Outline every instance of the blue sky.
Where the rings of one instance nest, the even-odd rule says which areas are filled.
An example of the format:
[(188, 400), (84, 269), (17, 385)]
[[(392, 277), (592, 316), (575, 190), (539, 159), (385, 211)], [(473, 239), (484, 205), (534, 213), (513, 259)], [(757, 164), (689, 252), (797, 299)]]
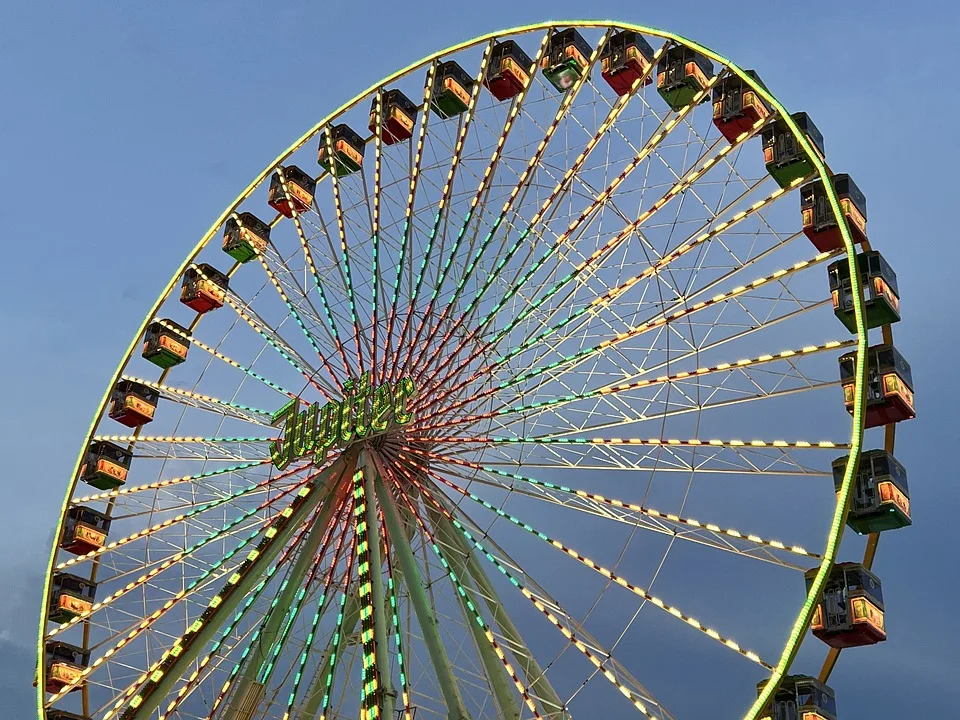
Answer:
[[(960, 502), (952, 453), (960, 441), (960, 399), (955, 376), (958, 247), (954, 235), (957, 96), (950, 83), (958, 61), (954, 33), (960, 13), (945, 2), (914, 2), (894, 13), (894, 4), (814, 2), (790, 6), (770, 1), (655, 3), (519, 3), (490, 0), (461, 6), (442, 2), (380, 4), (212, 2), (175, 5), (108, 2), (58, 5), (8, 4), (0, 21), (0, 218), (7, 271), (0, 292), (0, 322), (8, 349), (0, 358), (5, 411), (0, 416), (6, 494), (0, 510), (7, 552), (0, 556), (0, 688), (12, 718), (31, 717), (34, 620), (51, 534), (72, 463), (103, 387), (149, 305), (197, 238), (244, 185), (308, 126), (373, 81), (429, 52), (487, 31), (549, 18), (605, 16), (669, 29), (706, 44), (747, 67), (757, 67), (768, 87), (791, 109), (809, 111), (825, 135), (831, 166), (850, 171), (869, 198), (871, 233), (899, 275), (904, 321), (896, 328), (897, 344), (913, 365), (920, 417), (899, 432), (897, 456), (910, 471), (915, 526), (883, 539), (876, 569), (884, 581), (891, 640), (878, 647), (846, 653), (831, 684), (843, 691), (844, 717), (949, 717), (960, 703), (957, 602), (960, 580), (952, 553), (954, 513)], [(290, 65), (291, 49), (304, 65)]]

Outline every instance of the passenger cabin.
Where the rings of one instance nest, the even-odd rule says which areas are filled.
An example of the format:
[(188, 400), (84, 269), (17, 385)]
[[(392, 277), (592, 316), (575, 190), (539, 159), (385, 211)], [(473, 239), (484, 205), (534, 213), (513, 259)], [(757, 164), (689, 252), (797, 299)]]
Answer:
[[(713, 98), (713, 122), (727, 140), (732, 144), (743, 134), (751, 131), (757, 124), (770, 116), (771, 109), (767, 102), (744, 80), (738, 76), (730, 74), (715, 85), (712, 92)], [(758, 83), (761, 87), (765, 87), (755, 71), (747, 69), (746, 74)]]
[(197, 266), (193, 265), (186, 270), (182, 279), (180, 301), (198, 313), (202, 314), (221, 307), (224, 303), (226, 292), (229, 286), (229, 277), (208, 264), (204, 263)]
[(225, 252), (240, 263), (246, 263), (264, 252), (269, 242), (271, 229), (269, 224), (249, 212), (237, 213), (232, 214), (225, 224), (222, 248)]
[(186, 328), (168, 319), (150, 322), (145, 333), (141, 356), (159, 367), (166, 369), (178, 365), (186, 360), (191, 334)]
[[(803, 231), (819, 251), (824, 252), (844, 248), (842, 235), (832, 208), (821, 180), (818, 179), (801, 187), (800, 196)], [(866, 198), (853, 181), (847, 174), (837, 174), (832, 177), (834, 190), (838, 196), (842, 213), (846, 220), (854, 243), (861, 243), (866, 239), (867, 205)]]
[(449, 118), (460, 114), (468, 109), (475, 81), (456, 61), (446, 61), (439, 64), (436, 69), (433, 89), (431, 95), (431, 109), (442, 118)]
[(550, 38), (541, 63), (543, 74), (558, 92), (566, 92), (587, 70), (593, 49), (574, 27), (554, 32)]
[[(870, 329), (898, 322), (900, 318), (899, 307), (899, 297), (896, 274), (878, 251), (868, 251), (857, 254), (857, 262), (864, 299), (866, 327)], [(844, 257), (828, 266), (829, 282), (835, 314), (851, 333), (857, 333), (854, 305), (848, 259)]]
[[(909, 494), (906, 469), (889, 453), (879, 449), (861, 453), (857, 473), (854, 479), (854, 489), (846, 524), (859, 534), (866, 534), (905, 527), (911, 525)], [(832, 466), (835, 489), (839, 494), (841, 488), (848, 455), (834, 461)]]
[[(878, 578), (860, 564), (850, 562), (835, 564), (825, 584), (822, 597), (811, 622), (811, 629), (814, 635), (832, 647), (841, 648), (875, 644), (886, 639), (881, 583)], [(819, 568), (814, 568), (804, 573), (808, 593)]]
[[(912, 377), (910, 366), (892, 345), (882, 344), (868, 348), (865, 427), (876, 427), (915, 418), (914, 395)], [(839, 357), (840, 377), (847, 411), (852, 414), (854, 401), (856, 351)]]
[(134, 428), (152, 422), (159, 398), (158, 391), (144, 384), (129, 380), (120, 380), (114, 389), (109, 408), (109, 417), (128, 427)]
[[(837, 720), (836, 701), (834, 691), (814, 677), (800, 675), (788, 675), (783, 677), (779, 686), (768, 705), (760, 713), (759, 720)], [(764, 680), (757, 684), (758, 697), (767, 685), (768, 680)]]
[(60, 547), (66, 551), (76, 555), (84, 555), (104, 547), (109, 532), (111, 521), (108, 516), (91, 508), (83, 506), (73, 506), (68, 509), (60, 542)]
[[(766, 169), (781, 188), (786, 188), (798, 181), (814, 173), (816, 169), (813, 162), (787, 124), (782, 118), (764, 127), (761, 134)], [(825, 158), (824, 141), (821, 133), (806, 113), (800, 112), (790, 115), (812, 147), (822, 162)]]
[[(713, 63), (706, 57), (684, 46), (675, 46), (668, 49), (657, 65), (657, 90), (666, 103), (675, 111), (680, 110), (691, 103), (698, 94), (707, 89), (714, 72)], [(711, 95), (704, 92), (697, 104), (708, 101)]]
[(132, 458), (132, 453), (126, 449), (112, 443), (104, 441), (95, 441), (89, 445), (83, 464), (80, 469), (80, 479), (96, 488), (103, 490), (110, 490), (122, 486), (126, 481)]
[[(381, 98), (382, 128), (381, 137), (382, 143), (388, 146), (411, 138), (418, 113), (418, 106), (398, 89), (383, 91)], [(368, 127), (371, 133), (376, 133), (376, 114), (377, 98), (373, 97)]]
[(654, 53), (653, 49), (642, 35), (630, 30), (623, 30), (612, 35), (604, 46), (600, 58), (602, 77), (619, 96), (627, 95), (636, 83), (642, 79), (642, 85), (647, 85), (653, 82), (651, 63)]
[(48, 641), (45, 646), (46, 680), (45, 690), (49, 693), (55, 693), (72, 683), (77, 683), (71, 691), (80, 689), (82, 683), (79, 682), (83, 671), (88, 665), (90, 655), (89, 651), (74, 645), (58, 641)]
[[(311, 176), (295, 165), (290, 165), (279, 169), (272, 175), (268, 193), (268, 204), (279, 213), (288, 218), (292, 218), (295, 213), (304, 213), (312, 207), (317, 182)], [(281, 170), (284, 175), (281, 179)], [(283, 191), (286, 183), (286, 192)]]
[(318, 149), (318, 164), (339, 178), (353, 173), (361, 169), (365, 148), (365, 140), (344, 122), (320, 133)]
[(530, 81), (533, 68), (533, 61), (515, 41), (509, 40), (495, 44), (490, 57), (484, 79), (484, 85), (498, 101), (503, 101), (514, 97), (520, 94)]
[(88, 579), (67, 573), (55, 572), (52, 579), (50, 601), (48, 609), (48, 620), (57, 623), (63, 623), (90, 611), (94, 603), (97, 584)]

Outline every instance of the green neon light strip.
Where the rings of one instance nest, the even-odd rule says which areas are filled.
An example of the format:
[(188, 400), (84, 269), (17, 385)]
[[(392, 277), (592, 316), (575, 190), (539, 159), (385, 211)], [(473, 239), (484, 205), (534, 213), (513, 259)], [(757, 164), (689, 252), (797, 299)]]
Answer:
[[(259, 253), (256, 255), (269, 279), (274, 286), (291, 315), (320, 358), (325, 359), (313, 336), (309, 331), (270, 267), (264, 255)], [(282, 181), (282, 185), (287, 201), (292, 205), (292, 200), (287, 190), (286, 183), (282, 169), (277, 169)], [(282, 257), (277, 250), (277, 254), (281, 259), (282, 264)]]
[[(356, 299), (354, 291), (343, 212), (339, 183), (339, 179), (334, 171), (329, 174), (331, 181), (339, 236), (341, 247), (341, 260), (343, 264), (345, 282), (351, 318), (353, 324), (358, 364), (358, 370), (362, 370), (364, 364), (363, 360), (359, 324), (356, 309)], [(325, 140), (327, 155), (331, 159), (335, 158), (332, 141), (332, 133), (326, 132)]]
[[(434, 62), (427, 70), (421, 112), (421, 124), (413, 164), (410, 175), (410, 184), (406, 206), (402, 237), (401, 251), (393, 284), (391, 306), (387, 322), (386, 347), (389, 354), (397, 311), (400, 283), (412, 232), (412, 219), (413, 215), (425, 137), (430, 116), (430, 103), (436, 67)], [(397, 364), (403, 341), (401, 335), (392, 366)], [(385, 365), (381, 378), (386, 380), (391, 371), (387, 370), (385, 357)], [(374, 373), (379, 370), (374, 368)]]
[(389, 550), (384, 555), (386, 562), (388, 577), (388, 591), (391, 614), (391, 619), (395, 634), (396, 656), (400, 681), (402, 690), (403, 712), (403, 720), (413, 720), (410, 705), (411, 694), (405, 669), (405, 663), (402, 644), (398, 604), (397, 602)]
[[(329, 397), (325, 391), (313, 380), (313, 373), (310, 372), (294, 359), (295, 352), (290, 348), (285, 348), (263, 331), (248, 313), (240, 307), (230, 291), (225, 296), (225, 301), (238, 315), (242, 319), (308, 381), (318, 389), (325, 397)], [(195, 265), (190, 266), (206, 279), (205, 274)], [(151, 312), (155, 314), (160, 305), (159, 301)]]
[(179, 329), (168, 324), (164, 319), (156, 318), (154, 321), (159, 323), (164, 328), (208, 353), (234, 367), (241, 370), (249, 376), (277, 391), (290, 397), (294, 397), (295, 395), (267, 378), (257, 373), (247, 366), (241, 364), (225, 355), (217, 350), (194, 338), (192, 335), (181, 332)]
[(60, 624), (57, 628), (49, 633), (48, 637), (53, 637), (60, 632), (84, 620), (129, 592), (149, 582), (162, 572), (210, 542), (219, 538), (229, 533), (239, 524), (262, 510), (264, 506), (246, 512), (185, 550), (177, 553), (152, 569), (142, 577), (118, 590), (92, 607), (90, 611), (84, 612), (65, 623)]
[[(496, 168), (515, 120), (530, 89), (534, 83), (535, 74), (548, 45), (550, 33), (546, 33), (542, 41), (541, 45), (531, 66), (528, 70), (530, 77), (521, 91), (514, 99), (493, 153), (466, 214), (447, 258), (443, 264), (439, 278), (433, 291), (423, 320), (430, 316), (432, 309), (440, 294), (450, 268), (485, 192), (487, 191), (496, 174)], [(422, 347), (428, 348), (450, 311), (455, 306), (461, 292), (470, 275), (466, 274), (458, 281), (453, 295), (445, 305), (441, 315), (431, 329)]]
[(372, 321), (371, 336), (371, 369), (375, 371), (378, 366), (377, 357), (379, 317), (379, 311), (378, 307), (380, 279), (379, 256), (382, 153), (383, 88), (376, 94), (374, 139), (375, 145), (375, 157), (372, 235), (372, 291), (371, 314)]
[[(483, 471), (496, 476), (519, 481), (535, 486), (627, 510), (674, 523), (706, 530), (710, 532), (730, 536), (759, 545), (808, 557), (820, 559), (820, 556), (809, 552), (803, 547), (795, 545), (788, 545), (776, 540), (765, 539), (750, 533), (742, 533), (735, 529), (725, 529), (711, 523), (704, 523), (688, 518), (666, 513), (647, 507), (590, 492), (561, 485), (471, 462), (454, 457), (445, 457), (436, 453), (427, 453), (427, 462), (434, 460)], [(401, 458), (405, 457), (405, 453), (401, 451)], [(408, 451), (417, 451), (404, 447)]]
[[(609, 252), (613, 252), (620, 243), (630, 237), (640, 225), (639, 221), (631, 223), (609, 243), (565, 276), (541, 298), (525, 309), (490, 341), (489, 346), (494, 346), (547, 300), (565, 287), (593, 263)], [(744, 142), (754, 136), (758, 128), (740, 137), (737, 143), (724, 145), (719, 154), (704, 161), (699, 168), (688, 172), (663, 196), (652, 206), (651, 210), (642, 214), (644, 223), (658, 210), (668, 204), (664, 201), (675, 197), (723, 157), (737, 148)], [(656, 133), (651, 138), (656, 138), (656, 142), (650, 141), (627, 167), (624, 172), (631, 173), (642, 159), (646, 159), (655, 149), (661, 140), (669, 134), (668, 132)], [(506, 298), (498, 303), (480, 322), (480, 332), (510, 298)], [(680, 119), (687, 114), (692, 105), (688, 105), (678, 117)], [(736, 223), (756, 211), (758, 208), (751, 208), (751, 212), (737, 219)], [(514, 295), (519, 289), (519, 285), (510, 290)], [(619, 177), (614, 182), (617, 186), (623, 180)], [(613, 191), (602, 193), (608, 197)], [(661, 265), (657, 271), (661, 270), (666, 265)], [(734, 224), (729, 222), (725, 229)], [(569, 235), (569, 229), (563, 236)], [(650, 64), (653, 68), (655, 60)]]
[[(285, 615), (285, 622), (279, 636), (274, 639), (272, 649), (262, 663), (258, 671), (259, 682), (266, 685), (275, 667), (280, 653), (283, 648), (290, 630), (298, 615), (308, 587), (312, 585), (320, 564), (326, 553), (333, 536), (335, 524), (330, 522), (321, 541), (321, 546), (311, 567), (305, 583), (300, 587), (291, 607), (284, 609)], [(271, 604), (268, 612), (274, 612), (281, 594), (289, 583), (289, 577), (284, 579)], [(316, 516), (313, 522), (318, 522)], [(339, 508), (342, 509), (342, 501)]]
[(332, 693), (332, 688), (342, 640), (342, 630), (345, 605), (351, 583), (354, 557), (357, 544), (357, 537), (354, 533), (351, 551), (347, 555), (347, 566), (344, 574), (343, 587), (335, 629), (331, 643), (331, 651), (323, 698), (321, 707), (319, 720), (326, 720)]
[[(214, 236), (230, 214), (255, 191), (274, 169), (337, 117), (359, 103), (378, 87), (393, 82), (416, 69), (445, 56), (497, 37), (545, 30), (557, 24), (606, 29), (612, 26), (667, 39), (689, 47), (726, 66), (778, 112), (816, 167), (839, 225), (849, 263), (858, 341), (850, 459), (845, 469), (838, 503), (827, 539), (824, 557), (804, 604), (787, 639), (781, 658), (771, 679), (745, 716), (745, 720), (755, 720), (771, 697), (796, 656), (838, 549), (842, 536), (863, 434), (867, 337), (861, 283), (855, 260), (855, 249), (827, 169), (782, 104), (736, 65), (706, 47), (675, 34), (644, 26), (607, 20), (580, 20), (537, 23), (494, 32), (449, 47), (405, 67), (366, 89), (316, 124), (268, 165), (218, 217), (173, 275), (134, 335), (99, 403), (84, 440), (80, 445), (72, 474), (73, 480), (64, 494), (60, 515), (49, 557), (42, 598), (45, 607), (49, 601), (52, 573), (68, 507), (89, 442), (107, 406), (113, 389), (123, 369), (137, 348), (148, 323), (172, 291), (189, 264)], [(45, 717), (44, 663), (37, 662), (37, 697), (38, 716)], [(38, 657), (44, 657), (46, 615), (41, 612), (37, 640)]]
[[(346, 371), (350, 373), (350, 366), (332, 313), (318, 272), (313, 257), (312, 251), (303, 228), (299, 215), (294, 211), (293, 222), (312, 276), (321, 301), (326, 321)], [(336, 375), (328, 368), (338, 387), (342, 392), (343, 387)], [(326, 235), (325, 224), (323, 229)]]
[[(779, 270), (772, 274), (713, 297), (676, 311), (669, 315), (662, 313), (652, 319), (635, 326), (611, 339), (606, 340), (514, 377), (489, 388), (467, 399), (459, 401), (447, 407), (448, 411), (491, 395), (567, 365), (579, 363), (627, 340), (636, 338), (645, 333), (703, 310), (725, 302), (764, 285), (810, 268), (836, 256), (836, 252), (819, 253), (810, 260), (797, 263), (789, 269)], [(536, 337), (526, 342), (508, 354), (511, 358), (549, 334), (592, 309), (592, 305), (580, 309), (566, 319), (552, 326)], [(472, 379), (466, 379), (444, 394), (449, 396), (470, 383)], [(495, 368), (508, 358), (502, 358), (490, 365)]]
[[(475, 111), (493, 44), (489, 43), (483, 55), (468, 105), (464, 115), (446, 179), (437, 208), (433, 225), (427, 240), (427, 246), (418, 271), (410, 304), (401, 332), (401, 337), (404, 337), (415, 309), (425, 274), (439, 229), (447, 215), (453, 184)], [(401, 366), (395, 369), (397, 376), (402, 375), (409, 364), (426, 320), (426, 314), (418, 326), (414, 341), (409, 344), (406, 356)]]
[[(467, 281), (512, 208), (516, 199), (539, 164), (551, 139), (589, 76), (590, 72), (585, 72), (576, 80), (571, 88), (564, 96), (551, 124), (501, 210), (458, 282), (455, 293), (461, 292)], [(479, 292), (468, 304), (460, 318), (445, 333), (439, 345), (444, 346), (451, 336), (472, 311), (509, 259), (547, 211), (569, 177), (564, 178), (553, 191), (546, 202), (536, 214), (520, 237), (508, 251), (506, 259), (502, 258)], [(588, 68), (593, 67), (609, 35), (608, 31), (589, 59)], [(423, 385), (428, 386), (442, 368), (442, 363), (428, 378)]]
[[(363, 716), (375, 720), (379, 715), (379, 698), (380, 694), (378, 684), (379, 671), (376, 660), (376, 641), (374, 624), (371, 582), (370, 556), (366, 517), (366, 506), (367, 500), (364, 485), (364, 471), (359, 467), (353, 476), (354, 486), (353, 492), (354, 504), (353, 510), (356, 557), (359, 581), (358, 594), (360, 603), (361, 637), (363, 650), (361, 692), (360, 702)], [(380, 567), (375, 570), (380, 573)], [(390, 671), (385, 667), (384, 672)]]
[[(263, 460), (240, 464), (201, 473), (159, 481), (139, 486), (126, 486), (106, 492), (77, 498), (72, 502), (76, 504), (95, 501), (148, 490), (154, 490), (172, 485), (184, 483), (255, 467), (266, 465), (273, 461), (268, 458)], [(106, 439), (112, 436), (94, 436), (95, 439), (102, 437)]]
[(269, 488), (275, 480), (269, 479), (263, 482), (247, 487), (223, 498), (199, 505), (181, 516), (163, 521), (136, 533), (125, 537), (84, 555), (78, 556), (58, 565), (56, 569), (61, 569), (102, 556), (118, 548), (184, 521), (209, 510), (234, 501), (238, 498), (264, 490)]
[[(311, 628), (299, 657), (297, 670), (294, 679), (294, 683), (290, 693), (282, 720), (289, 720), (298, 690), (303, 677), (303, 672), (311, 649), (316, 636), (317, 628), (325, 608), (326, 600), (329, 594), (335, 569), (338, 565), (344, 540), (347, 532), (341, 532), (335, 547), (332, 561), (327, 573), (323, 589), (317, 601), (317, 607), (311, 623)], [(348, 516), (353, 512), (354, 500), (351, 499), (346, 509)], [(344, 505), (343, 501), (334, 517), (340, 517)], [(331, 522), (331, 529), (335, 524)]]

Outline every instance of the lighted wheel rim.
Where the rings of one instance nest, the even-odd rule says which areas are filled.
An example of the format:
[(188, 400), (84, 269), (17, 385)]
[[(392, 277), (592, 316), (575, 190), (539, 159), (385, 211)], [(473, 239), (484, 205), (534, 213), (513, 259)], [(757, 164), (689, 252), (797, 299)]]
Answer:
[[(758, 138), (764, 120), (731, 143), (712, 124), (711, 103), (668, 108), (651, 83), (618, 98), (594, 67), (603, 44), (618, 25), (578, 23), (592, 50), (592, 69), (561, 94), (537, 71), (515, 99), (499, 102), (477, 82), (463, 114), (443, 119), (424, 102), (439, 60), (455, 59), (476, 79), (482, 78), (493, 41), (515, 37), (538, 65), (553, 25), (543, 24), (482, 37), (427, 58), (369, 89), (319, 124), (267, 168), (215, 223), (163, 292), (116, 372), (161, 392), (153, 423), (129, 432), (106, 416), (111, 384), (86, 440), (131, 444), (135, 458), (123, 488), (99, 491), (72, 480), (58, 534), (72, 506), (93, 507), (113, 516), (107, 548), (80, 556), (54, 547), (50, 571), (95, 576), (96, 604), (65, 623), (43, 623), (41, 643), (55, 639), (90, 649), (89, 666), (56, 692), (43, 692), (50, 676), (41, 661), (39, 706), (93, 717), (390, 717), (589, 717), (600, 707), (621, 716), (684, 717), (701, 694), (720, 715), (760, 711), (750, 692), (758, 680), (784, 674), (794, 660), (814, 606), (802, 597), (802, 569), (821, 566), (814, 596), (837, 552), (852, 467), (838, 497), (829, 478), (832, 459), (861, 449), (863, 367), (859, 363), (853, 422), (844, 409), (835, 366), (839, 353), (866, 346), (865, 330), (851, 338), (833, 316), (824, 267), (845, 252), (817, 253), (801, 232), (796, 183), (783, 190), (766, 174)], [(275, 218), (267, 249), (231, 270), (223, 307), (200, 318), (179, 304), (180, 276), (203, 262), (225, 270), (231, 261), (220, 249), (223, 224), (234, 211), (272, 218), (266, 202), (268, 179), (279, 165), (315, 170), (318, 132), (343, 122), (366, 129), (371, 101), (398, 87), (420, 107), (411, 140), (387, 145), (374, 131), (358, 173), (320, 176), (312, 206), (292, 219)], [(333, 442), (322, 462), (277, 441), (273, 415), (294, 397), (302, 410), (345, 397), (344, 384), (367, 373), (371, 390), (388, 385), (394, 393), (364, 437)], [(160, 374), (138, 351), (146, 325), (165, 317), (191, 329), (189, 359)], [(659, 54), (673, 42), (709, 55), (719, 78), (743, 71), (693, 42), (637, 26)], [(783, 107), (758, 87), (778, 118)]]

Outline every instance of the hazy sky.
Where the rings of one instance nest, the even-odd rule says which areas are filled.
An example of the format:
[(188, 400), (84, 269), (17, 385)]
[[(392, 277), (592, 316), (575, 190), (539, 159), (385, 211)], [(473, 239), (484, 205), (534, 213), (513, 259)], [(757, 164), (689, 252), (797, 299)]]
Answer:
[(0, 291), (0, 322), (7, 351), (0, 356), (4, 501), (0, 513), (6, 551), (0, 560), (0, 689), (7, 718), (32, 718), (35, 617), (52, 532), (69, 473), (93, 410), (118, 360), (153, 299), (196, 240), (248, 180), (315, 121), (379, 78), (429, 52), (490, 30), (551, 18), (601, 16), (661, 27), (697, 40), (761, 73), (765, 83), (791, 109), (809, 111), (826, 137), (831, 167), (849, 170), (869, 198), (871, 234), (898, 273), (904, 321), (896, 328), (897, 344), (913, 366), (920, 419), (901, 427), (896, 455), (909, 470), (914, 526), (882, 539), (876, 570), (883, 579), (890, 641), (879, 646), (845, 653), (831, 683), (841, 692), (843, 718), (955, 717), (960, 702), (957, 601), (960, 583), (953, 547), (960, 492), (953, 454), (960, 445), (960, 395), (956, 374), (959, 240), (955, 229), (957, 148), (956, 35), (960, 13), (947, 2), (615, 2), (399, 2), (395, 3), (287, 2), (120, 3), (103, 1), (92, 3), (7, 3), (0, 12), (0, 234), (7, 263)]

